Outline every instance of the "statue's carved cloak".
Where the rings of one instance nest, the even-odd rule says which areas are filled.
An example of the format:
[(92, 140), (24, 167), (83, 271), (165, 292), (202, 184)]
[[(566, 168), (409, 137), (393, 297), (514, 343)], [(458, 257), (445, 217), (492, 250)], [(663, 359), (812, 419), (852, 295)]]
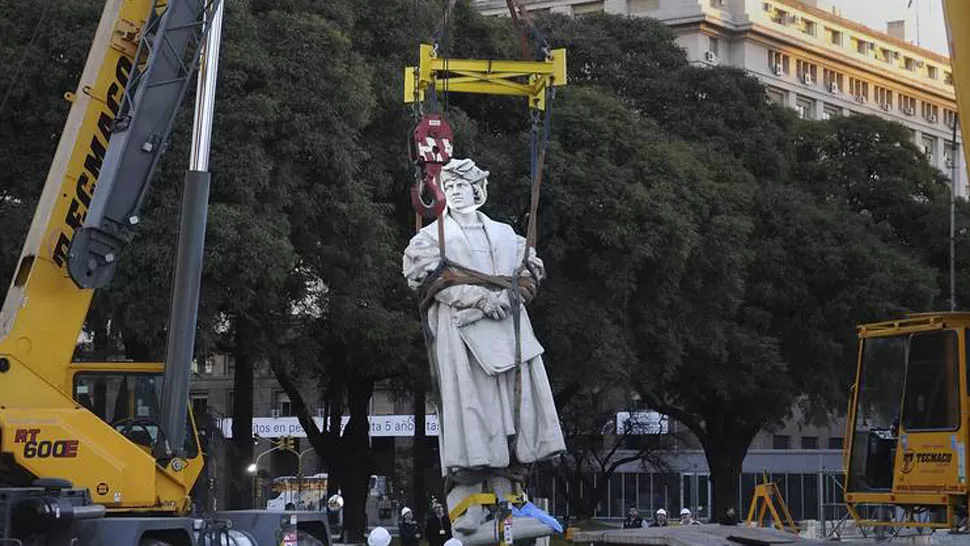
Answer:
[[(476, 306), (495, 288), (469, 284), (449, 287), (437, 293), (427, 310), (427, 321), (431, 334), (429, 340), (439, 397), (439, 440), (442, 471), (446, 476), (450, 470), (478, 468), (506, 468), (510, 465), (509, 437), (515, 435), (514, 450), (517, 463), (530, 463), (550, 457), (566, 450), (551, 390), (542, 359), (543, 349), (536, 338), (524, 306), (520, 307), (521, 383), (519, 422), (515, 424), (515, 331), (512, 314), (501, 320), (481, 318)], [(491, 275), (512, 277), (526, 250), (526, 240), (515, 233), (509, 225), (497, 222), (478, 212), (479, 226), (463, 228), (449, 216), (445, 215), (445, 251), (449, 261)], [(403, 258), (403, 272), (412, 288), (417, 288), (440, 264), (437, 221), (421, 229), (411, 240)], [(524, 276), (543, 275), (542, 263), (530, 248), (530, 269)], [(484, 231), (485, 237), (468, 232), (476, 229)]]

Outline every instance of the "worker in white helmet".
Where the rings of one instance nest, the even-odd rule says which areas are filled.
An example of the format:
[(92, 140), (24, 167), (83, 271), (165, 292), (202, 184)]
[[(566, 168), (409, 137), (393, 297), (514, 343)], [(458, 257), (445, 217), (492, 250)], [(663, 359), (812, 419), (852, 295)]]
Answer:
[(402, 546), (418, 546), (421, 538), (420, 526), (414, 518), (413, 512), (408, 506), (401, 509), (401, 519), (399, 523), (399, 534)]
[(663, 527), (668, 526), (667, 513), (665, 509), (661, 508), (656, 511), (655, 519), (653, 523), (651, 523), (650, 527)]
[(391, 536), (387, 529), (381, 527), (377, 527), (372, 530), (368, 536), (367, 541), (368, 546), (389, 546), (391, 541)]
[(455, 538), (450, 538), (445, 542), (443, 546), (463, 546), (462, 542), (459, 539)]
[(684, 526), (689, 525), (700, 525), (700, 522), (693, 518), (691, 511), (685, 507), (680, 512), (680, 525)]

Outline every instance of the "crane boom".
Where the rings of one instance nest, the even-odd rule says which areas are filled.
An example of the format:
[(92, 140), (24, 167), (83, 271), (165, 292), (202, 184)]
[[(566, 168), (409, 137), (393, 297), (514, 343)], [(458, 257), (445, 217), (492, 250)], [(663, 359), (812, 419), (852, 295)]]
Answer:
[[(0, 483), (29, 485), (29, 478), (63, 477), (94, 494), (95, 500), (113, 509), (151, 509), (176, 513), (189, 508), (189, 492), (201, 472), (202, 462), (194, 429), (186, 451), (181, 444), (165, 451), (183, 456), (162, 461), (131, 438), (154, 430), (165, 439), (166, 430), (144, 418), (159, 390), (166, 386), (183, 406), (187, 405), (187, 385), (176, 388), (176, 378), (188, 381), (184, 373), (173, 373), (168, 385), (163, 384), (160, 364), (84, 364), (71, 361), (95, 288), (106, 283), (114, 270), (121, 247), (130, 240), (136, 223), (129, 220), (148, 188), (155, 167), (164, 149), (177, 111), (194, 73), (205, 36), (205, 22), (221, 3), (213, 0), (107, 0), (76, 94), (67, 94), (73, 103), (0, 317), (0, 452), (12, 456), (13, 465), (0, 463)], [(186, 419), (184, 408), (167, 404), (176, 416)], [(100, 398), (100, 402), (81, 403), (81, 399)], [(99, 385), (103, 392), (94, 393), (89, 385)], [(179, 435), (181, 428), (165, 423)], [(190, 320), (194, 332), (194, 307)]]

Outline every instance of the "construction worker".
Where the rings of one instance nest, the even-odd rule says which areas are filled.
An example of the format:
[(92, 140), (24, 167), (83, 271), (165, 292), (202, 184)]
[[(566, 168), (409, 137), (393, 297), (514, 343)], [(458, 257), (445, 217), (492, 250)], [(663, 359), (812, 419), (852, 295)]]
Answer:
[(668, 526), (667, 513), (665, 509), (661, 508), (656, 511), (655, 521), (649, 527), (663, 527)]
[(685, 507), (680, 512), (680, 525), (684, 526), (689, 525), (698, 525), (701, 523), (693, 518), (690, 510)]
[(425, 534), (430, 546), (443, 546), (447, 540), (452, 538), (452, 534), (451, 523), (448, 516), (445, 512), (444, 506), (440, 503), (436, 502), (433, 506), (432, 513), (428, 519), (425, 530)]
[(415, 520), (412, 510), (408, 507), (404, 507), (401, 512), (401, 520), (399, 524), (399, 533), (402, 546), (418, 546), (422, 535), (418, 524)]
[(634, 506), (630, 506), (627, 517), (623, 520), (622, 529), (630, 529), (646, 527), (646, 524), (642, 518), (638, 514), (638, 509)]

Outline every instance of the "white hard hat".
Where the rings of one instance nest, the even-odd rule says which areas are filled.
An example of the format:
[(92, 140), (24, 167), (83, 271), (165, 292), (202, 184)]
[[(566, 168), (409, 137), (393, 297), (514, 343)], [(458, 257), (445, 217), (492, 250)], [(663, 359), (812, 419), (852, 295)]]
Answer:
[(455, 538), (450, 538), (445, 542), (443, 546), (463, 546), (462, 542), (459, 539)]
[(686, 508), (682, 508), (680, 512), (680, 516), (691, 515), (691, 511), (688, 508), (684, 507)]
[(657, 516), (658, 515), (662, 515), (666, 516), (667, 514), (667, 512), (662, 508), (661, 508), (656, 511)]
[(408, 507), (404, 507), (401, 511), (401, 515), (402, 517), (406, 515), (406, 514), (413, 513), (411, 509)]
[(377, 527), (372, 530), (368, 537), (367, 542), (368, 546), (388, 546), (391, 541), (391, 535), (384, 527)]
[(329, 498), (327, 502), (328, 508), (332, 511), (339, 511), (343, 506), (344, 502), (342, 496), (335, 494)]

